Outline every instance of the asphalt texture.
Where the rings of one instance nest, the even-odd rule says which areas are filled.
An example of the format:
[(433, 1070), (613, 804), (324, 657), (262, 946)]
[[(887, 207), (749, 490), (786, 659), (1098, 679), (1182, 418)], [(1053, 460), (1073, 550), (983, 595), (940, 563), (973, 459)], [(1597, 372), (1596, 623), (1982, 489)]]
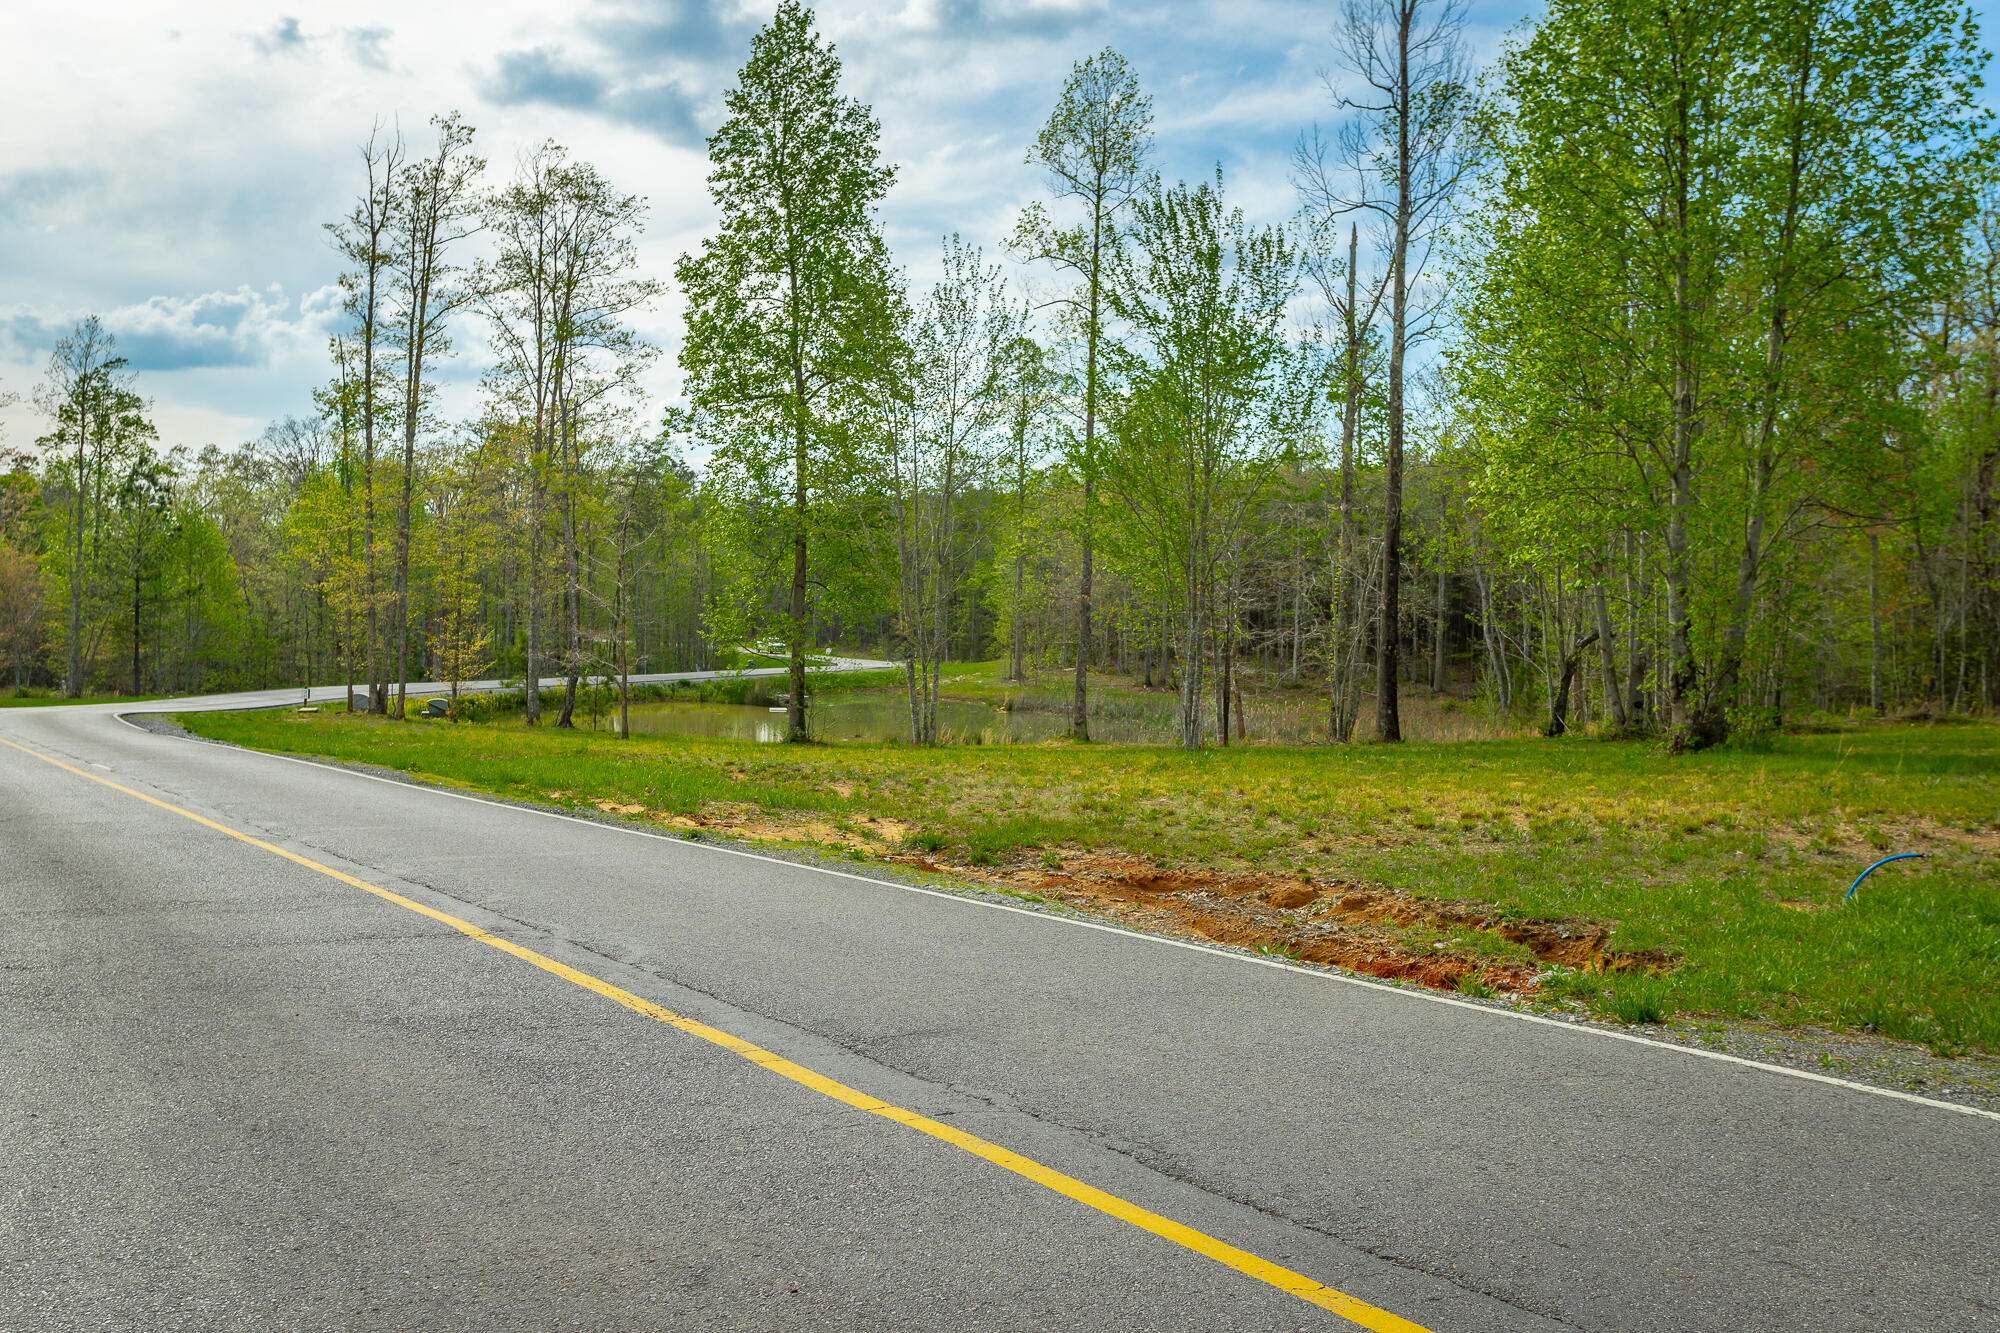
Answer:
[[(966, 1130), (1434, 1330), (1938, 1330), (2000, 1327), (2000, 1121), (1042, 916), (149, 732), (120, 719), (131, 706), (0, 710), (0, 737), (432, 906), (882, 1099)], [(860, 1112), (377, 897), (3, 745), (0, 752), (0, 1329), (1351, 1329), (1323, 1310), (900, 1125)], [(289, 692), (145, 707), (297, 702)]]

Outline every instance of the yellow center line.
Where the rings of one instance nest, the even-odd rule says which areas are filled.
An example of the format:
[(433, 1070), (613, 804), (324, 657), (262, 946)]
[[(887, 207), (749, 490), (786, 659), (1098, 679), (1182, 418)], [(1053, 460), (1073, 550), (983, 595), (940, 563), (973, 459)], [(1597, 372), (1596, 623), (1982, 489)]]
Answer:
[(888, 1119), (955, 1146), (1059, 1194), (1174, 1243), (1339, 1316), (1374, 1333), (1430, 1333), (1421, 1326), (967, 1132), (882, 1101), (721, 1030), (682, 1015), (452, 915), (1, 737), (1, 744), (422, 915), (634, 1011), (728, 1050), (771, 1072), (859, 1110)]

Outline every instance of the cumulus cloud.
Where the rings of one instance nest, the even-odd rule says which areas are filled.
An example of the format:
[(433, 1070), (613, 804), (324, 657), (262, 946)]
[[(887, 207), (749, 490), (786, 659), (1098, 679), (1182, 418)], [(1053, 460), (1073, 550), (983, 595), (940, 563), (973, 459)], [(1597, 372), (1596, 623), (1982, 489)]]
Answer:
[(268, 29), (249, 38), (253, 47), (264, 57), (288, 57), (303, 58), (315, 55), (329, 38), (338, 38), (338, 44), (355, 64), (380, 72), (389, 72), (389, 65), (385, 45), (393, 35), (392, 29), (380, 25), (351, 27), (318, 34), (305, 32), (298, 17), (284, 15)]
[(670, 61), (709, 66), (740, 58), (762, 18), (737, 6), (696, 0), (609, 0), (586, 13), (581, 28), (610, 56), (637, 64)]
[(602, 103), (609, 86), (602, 74), (569, 61), (558, 48), (540, 46), (501, 54), (484, 88), (487, 97), (502, 106), (538, 103), (574, 109), (594, 109)]
[(569, 58), (561, 49), (546, 45), (500, 54), (482, 89), (490, 100), (503, 107), (536, 104), (595, 113), (649, 132), (670, 143), (687, 144), (702, 140), (696, 121), (694, 99), (672, 79), (655, 76), (621, 80), (605, 73), (603, 61), (587, 65)]
[(270, 29), (252, 39), (253, 44), (264, 56), (303, 54), (313, 40), (303, 33), (299, 20), (292, 16), (283, 16)]
[[(323, 287), (293, 302), (276, 284), (260, 291), (245, 286), (189, 296), (159, 296), (102, 311), (99, 317), (135, 371), (164, 372), (196, 369), (267, 366), (323, 343), (339, 317), (340, 292), (337, 286)], [(82, 313), (51, 314), (19, 306), (0, 320), (0, 335), (10, 347), (9, 360), (24, 361), (50, 347), (77, 325)]]

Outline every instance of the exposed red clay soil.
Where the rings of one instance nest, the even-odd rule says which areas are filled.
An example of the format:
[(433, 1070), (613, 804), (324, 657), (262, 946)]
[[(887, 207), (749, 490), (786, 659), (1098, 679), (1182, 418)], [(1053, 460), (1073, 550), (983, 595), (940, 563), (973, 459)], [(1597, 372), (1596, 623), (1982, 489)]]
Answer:
[[(749, 839), (810, 842), (1064, 903), (1155, 933), (1250, 948), (1270, 954), (1454, 991), (1470, 980), (1494, 992), (1532, 993), (1543, 970), (1555, 965), (1585, 971), (1669, 971), (1677, 960), (1661, 951), (1633, 952), (1610, 948), (1610, 925), (1587, 920), (1508, 920), (1486, 904), (1418, 899), (1390, 889), (1347, 882), (1322, 882), (1264, 871), (1233, 877), (1196, 869), (1165, 869), (1139, 857), (1079, 851), (1061, 856), (1059, 866), (1022, 859), (1003, 864), (939, 863), (928, 855), (899, 851), (910, 829), (899, 821), (861, 816), (840, 826), (812, 818), (778, 818), (750, 803), (707, 802), (697, 817), (652, 813), (671, 826)], [(638, 814), (641, 808), (599, 801), (607, 813)], [(1493, 954), (1499, 940), (1518, 947)]]
[[(1542, 970), (1553, 965), (1589, 971), (1669, 970), (1675, 961), (1665, 954), (1615, 951), (1609, 947), (1610, 926), (1579, 920), (1507, 920), (1483, 904), (1419, 900), (1391, 890), (1348, 883), (1322, 883), (1260, 872), (1232, 879), (1200, 870), (1163, 870), (1139, 858), (1082, 853), (1065, 858), (1061, 868), (942, 866), (922, 856), (890, 856), (891, 860), (1051, 898), (1164, 934), (1246, 947), (1307, 962), (1334, 965), (1378, 977), (1409, 980), (1452, 991), (1470, 979), (1496, 992), (1531, 993)], [(1518, 945), (1530, 957), (1491, 957), (1435, 937), (1438, 933), (1466, 938), (1473, 931)]]

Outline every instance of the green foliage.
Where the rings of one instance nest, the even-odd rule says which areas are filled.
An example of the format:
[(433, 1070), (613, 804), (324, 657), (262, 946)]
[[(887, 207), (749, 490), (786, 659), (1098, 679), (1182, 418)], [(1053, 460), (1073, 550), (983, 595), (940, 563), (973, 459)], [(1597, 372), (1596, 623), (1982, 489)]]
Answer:
[(1131, 520), (1120, 552), (1129, 577), (1161, 606), (1181, 655), (1182, 745), (1193, 750), (1202, 744), (1203, 665), (1234, 628), (1218, 625), (1217, 593), (1237, 575), (1249, 510), (1287, 452), (1310, 397), (1310, 381), (1289, 353), (1280, 321), (1297, 286), (1297, 255), (1279, 228), (1250, 228), (1240, 210), (1225, 207), (1220, 170), (1213, 183), (1154, 189), (1136, 201), (1132, 248), (1118, 269), (1109, 305), (1136, 335), (1112, 359), (1129, 383), (1114, 432), (1107, 468)]
[[(773, 623), (798, 654), (811, 648), (807, 585), (819, 584), (818, 611), (838, 611), (858, 563), (842, 550), (858, 534), (846, 498), (892, 387), (892, 369), (900, 355), (901, 297), (875, 213), (895, 173), (878, 159), (880, 128), (867, 107), (839, 91), (840, 64), (798, 0), (783, 0), (773, 20), (752, 39), (750, 57), (725, 99), (729, 115), (710, 140), (710, 191), (721, 218), (718, 232), (676, 265), (688, 312), (680, 359), (688, 395), (713, 443), (712, 486), (727, 501), (717, 528), (733, 566), (719, 583), (710, 616), (725, 632)], [(790, 584), (783, 612), (774, 612), (768, 590)]]
[(1536, 570), (1580, 577), (1609, 563), (1616, 539), (1646, 538), (1666, 580), (1668, 635), (1662, 667), (1680, 736), (1710, 741), (1726, 733), (1749, 667), (1776, 652), (1774, 598), (1808, 578), (1806, 528), (1827, 513), (1886, 517), (1882, 484), (1902, 467), (1897, 451), (1920, 435), (1907, 386), (1924, 372), (1926, 348), (1910, 335), (1954, 289), (1963, 232), (1993, 145), (1975, 94), (1982, 62), (1967, 16), (1941, 0), (1753, 6), (1730, 0), (1687, 0), (1666, 6), (1561, 1), (1502, 57), (1486, 130), (1497, 161), (1467, 238), (1458, 380), (1478, 444), (1479, 490), (1496, 540)]

